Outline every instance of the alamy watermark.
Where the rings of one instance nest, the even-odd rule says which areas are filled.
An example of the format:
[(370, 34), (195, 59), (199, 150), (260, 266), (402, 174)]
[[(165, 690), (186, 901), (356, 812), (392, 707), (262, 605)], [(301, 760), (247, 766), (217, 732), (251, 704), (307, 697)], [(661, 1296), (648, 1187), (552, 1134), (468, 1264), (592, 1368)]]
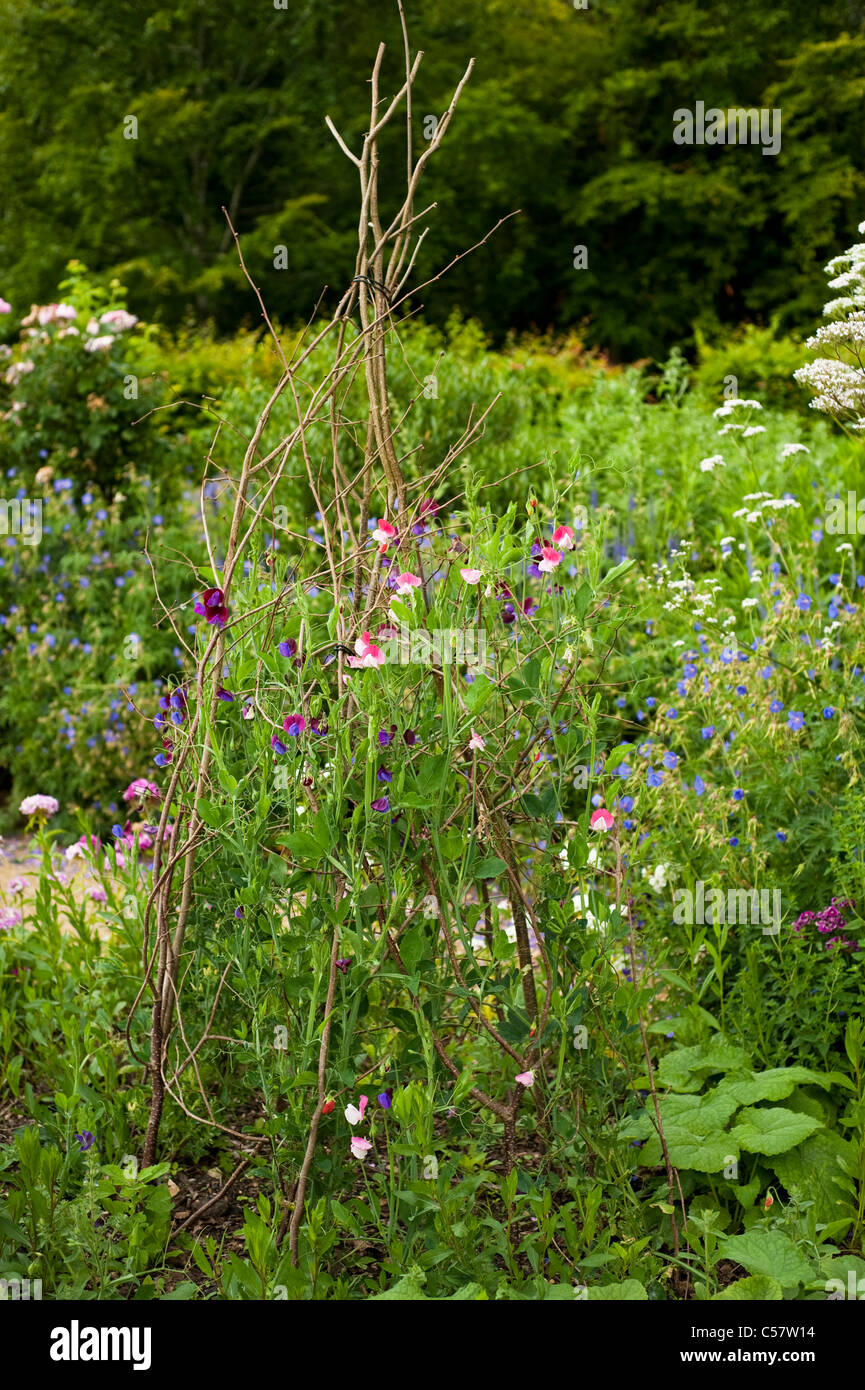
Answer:
[(763, 156), (777, 156), (781, 147), (781, 110), (777, 108), (730, 108), (725, 111), (718, 108), (706, 108), (704, 101), (696, 101), (694, 109), (680, 108), (673, 113), (673, 142), (679, 145), (761, 145)]
[(391, 635), (379, 644), (389, 664), (434, 666), (463, 665), (481, 670), (487, 663), (487, 643), (485, 629), (472, 628), (416, 629), (391, 630)]
[(680, 925), (760, 925), (764, 935), (777, 935), (780, 931), (782, 916), (780, 889), (708, 888), (702, 880), (698, 880), (693, 891), (689, 889), (677, 889), (673, 891), (674, 908), (673, 921)]
[(42, 541), (42, 499), (0, 499), (0, 535), (19, 535), (25, 545), (36, 546)]
[(865, 497), (859, 498), (854, 491), (848, 490), (845, 497), (828, 498), (826, 505), (825, 530), (829, 535), (865, 535)]

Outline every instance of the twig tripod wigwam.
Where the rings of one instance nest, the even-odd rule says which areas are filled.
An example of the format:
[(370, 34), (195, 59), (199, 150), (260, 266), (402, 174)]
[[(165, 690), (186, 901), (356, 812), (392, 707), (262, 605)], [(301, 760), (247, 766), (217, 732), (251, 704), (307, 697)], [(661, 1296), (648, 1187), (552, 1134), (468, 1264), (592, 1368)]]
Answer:
[[(222, 559), (202, 508), (209, 566), (203, 573), (195, 673), (182, 691), (166, 758), (169, 774), (144, 920), (143, 986), (152, 998), (149, 1074), (152, 1094), (143, 1163), (155, 1162), (165, 1102), (273, 1168), (282, 1191), (291, 1260), (297, 1266), (319, 1154), (320, 1139), (340, 1091), (351, 1091), (365, 1050), (358, 1025), (372, 998), (382, 1010), (382, 1057), (367, 1070), (416, 1075), (393, 1094), (393, 1111), (412, 1142), (387, 1161), (435, 1173), (438, 1117), (468, 1103), (500, 1125), (500, 1160), (510, 1183), (519, 1148), (518, 1123), (523, 1097), (532, 1089), (531, 1141), (552, 1162), (560, 1125), (545, 1081), (548, 1066), (563, 1067), (570, 1015), (597, 993), (597, 973), (574, 961), (556, 938), (568, 914), (538, 862), (538, 845), (562, 834), (584, 840), (589, 801), (574, 802), (575, 775), (595, 737), (596, 690), (566, 653), (609, 604), (610, 585), (587, 554), (578, 592), (560, 586), (554, 571), (577, 542), (572, 527), (541, 521), (534, 500), (521, 527), (514, 506), (497, 521), (483, 506), (462, 458), (483, 432), (495, 400), (472, 412), (443, 456), (427, 464), (422, 449), (399, 446), (414, 401), (396, 404), (388, 387), (388, 354), (398, 346), (408, 299), (446, 272), (411, 286), (431, 206), (414, 211), (422, 174), (443, 143), (472, 64), (420, 155), (415, 153), (411, 98), (422, 55), (411, 56), (406, 34), (404, 78), (394, 97), (382, 96), (383, 45), (372, 68), (369, 126), (357, 155), (327, 119), (338, 146), (358, 171), (360, 201), (356, 271), (329, 321), (306, 328), (288, 353), (231, 233), (272, 342), (280, 376), (247, 444), (238, 474), (220, 479), (234, 503)], [(261, 1114), (244, 1127), (206, 1078), (219, 1056), (261, 1079)], [(391, 216), (384, 215), (380, 191), (382, 131), (400, 115), (406, 128), (405, 192)], [(308, 540), (276, 521), (287, 483), (304, 485), (317, 520)], [(484, 665), (471, 663), (475, 644), (458, 643), (459, 662), (444, 659), (440, 633), (466, 630), (483, 637)], [(294, 1070), (271, 1070), (261, 1062), (269, 1026)], [(399, 631), (424, 635), (427, 660), (399, 660)], [(544, 587), (539, 600), (523, 589), (526, 558)], [(445, 489), (449, 508), (465, 507), (467, 537), (437, 499)], [(280, 536), (302, 543), (290, 567), (280, 554)], [(351, 1126), (363, 1125), (365, 1098), (344, 1110)], [(355, 1133), (350, 1155), (363, 1160), (374, 1144)], [(481, 1048), (482, 1067), (466, 1064), (468, 1041)]]

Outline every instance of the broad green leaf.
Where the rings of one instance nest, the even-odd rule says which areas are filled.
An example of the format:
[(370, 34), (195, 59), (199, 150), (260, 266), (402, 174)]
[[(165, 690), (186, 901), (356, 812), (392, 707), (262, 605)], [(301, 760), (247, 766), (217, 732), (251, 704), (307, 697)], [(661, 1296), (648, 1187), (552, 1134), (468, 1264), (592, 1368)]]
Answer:
[(780, 1231), (770, 1230), (752, 1230), (742, 1235), (732, 1236), (721, 1241), (718, 1248), (720, 1257), (731, 1260), (745, 1268), (749, 1274), (766, 1276), (776, 1281), (786, 1290), (809, 1282), (813, 1274), (812, 1269), (790, 1237)]
[(741, 1071), (750, 1071), (750, 1057), (743, 1049), (723, 1042), (712, 1042), (708, 1044), (681, 1048), (666, 1054), (661, 1060), (658, 1069), (658, 1080), (664, 1086), (668, 1086), (678, 1091), (692, 1092), (701, 1089), (706, 1076), (716, 1072)]
[(711, 1301), (780, 1301), (784, 1298), (781, 1284), (774, 1278), (765, 1274), (757, 1274), (738, 1280), (712, 1297)]
[(473, 872), (473, 878), (478, 879), (497, 878), (507, 874), (507, 866), (504, 861), (497, 857), (493, 856), (484, 860), (476, 866)]
[(423, 925), (416, 925), (404, 934), (399, 941), (399, 949), (400, 955), (409, 973), (413, 974), (417, 965), (423, 957), (426, 945), (426, 934)]
[(312, 835), (304, 831), (298, 831), (285, 834), (278, 838), (278, 843), (288, 849), (293, 858), (316, 865), (320, 862), (324, 854), (323, 848)]
[(851, 1159), (855, 1153), (854, 1145), (833, 1131), (822, 1130), (813, 1134), (791, 1151), (779, 1154), (769, 1163), (779, 1180), (793, 1198), (803, 1201), (814, 1200), (816, 1220), (826, 1222), (842, 1217), (844, 1210), (837, 1204), (843, 1200), (844, 1185), (849, 1183), (838, 1160)]
[(777, 1155), (793, 1148), (816, 1130), (823, 1126), (811, 1116), (796, 1113), (783, 1107), (760, 1109), (752, 1107), (742, 1111), (730, 1134), (731, 1139), (747, 1152), (765, 1155)]
[(587, 1301), (648, 1301), (648, 1294), (644, 1287), (638, 1280), (630, 1278), (620, 1283), (598, 1286), (590, 1286), (587, 1290)]
[(226, 818), (224, 808), (219, 807), (205, 798), (199, 798), (196, 804), (196, 809), (201, 819), (209, 829), (218, 829)]
[(778, 1100), (786, 1098), (799, 1085), (814, 1084), (828, 1090), (832, 1084), (831, 1074), (825, 1074), (800, 1066), (770, 1069), (759, 1073), (751, 1073), (748, 1077), (728, 1076), (719, 1085), (718, 1089), (723, 1089), (736, 1098), (741, 1105), (749, 1105), (762, 1100)]

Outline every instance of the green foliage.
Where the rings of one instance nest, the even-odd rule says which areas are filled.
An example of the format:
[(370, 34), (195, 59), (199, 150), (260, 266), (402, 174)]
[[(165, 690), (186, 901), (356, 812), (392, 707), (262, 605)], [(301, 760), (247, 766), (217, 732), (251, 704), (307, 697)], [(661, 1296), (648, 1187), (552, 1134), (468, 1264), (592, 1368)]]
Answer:
[[(675, 343), (747, 320), (764, 324), (781, 312), (785, 327), (809, 324), (818, 308), (817, 270), (861, 218), (863, 15), (840, 0), (818, 6), (720, 3), (696, 25), (690, 0), (649, 11), (635, 0), (577, 10), (562, 0), (547, 0), (516, 12), (501, 1), (418, 0), (408, 8), (410, 39), (426, 53), (417, 84), (415, 144), (422, 149), (428, 115), (441, 116), (470, 57), (477, 62), (454, 123), (449, 160), (426, 177), (423, 196), (446, 213), (423, 247), (414, 278), (419, 285), (489, 234), (497, 220), (519, 210), (472, 257), (456, 262), (426, 310), (443, 322), (457, 305), (501, 340), (511, 328), (588, 326), (589, 339), (623, 358), (663, 354)], [(383, 81), (394, 92), (402, 76), (403, 50), (396, 6), (296, 3), (283, 9), (231, 1), (213, 10), (188, 0), (150, 9), (146, 21), (102, 0), (47, 12), (34, 0), (4, 0), (0, 80), (5, 96), (0, 136), (2, 291), (21, 311), (49, 295), (71, 250), (107, 280), (119, 275), (146, 316), (174, 326), (212, 317), (227, 331), (251, 316), (223, 206), (244, 238), (246, 260), (272, 314), (289, 321), (307, 318), (324, 285), (342, 284), (353, 272), (355, 172), (322, 125), (326, 111), (355, 151), (368, 121), (366, 71), (381, 39), (387, 44)], [(783, 124), (780, 153), (673, 144), (673, 113), (700, 99), (709, 107), (781, 109)], [(575, 246), (588, 248), (588, 268), (574, 270)], [(384, 156), (397, 148), (395, 130), (384, 130)]]

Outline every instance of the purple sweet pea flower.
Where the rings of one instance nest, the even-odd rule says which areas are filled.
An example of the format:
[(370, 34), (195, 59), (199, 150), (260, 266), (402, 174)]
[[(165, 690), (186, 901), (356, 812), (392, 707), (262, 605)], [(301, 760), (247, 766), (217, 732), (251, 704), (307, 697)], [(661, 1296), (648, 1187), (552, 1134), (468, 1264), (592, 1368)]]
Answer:
[(219, 588), (211, 588), (204, 591), (194, 607), (195, 613), (204, 617), (209, 624), (223, 628), (228, 620), (229, 612), (223, 590)]

